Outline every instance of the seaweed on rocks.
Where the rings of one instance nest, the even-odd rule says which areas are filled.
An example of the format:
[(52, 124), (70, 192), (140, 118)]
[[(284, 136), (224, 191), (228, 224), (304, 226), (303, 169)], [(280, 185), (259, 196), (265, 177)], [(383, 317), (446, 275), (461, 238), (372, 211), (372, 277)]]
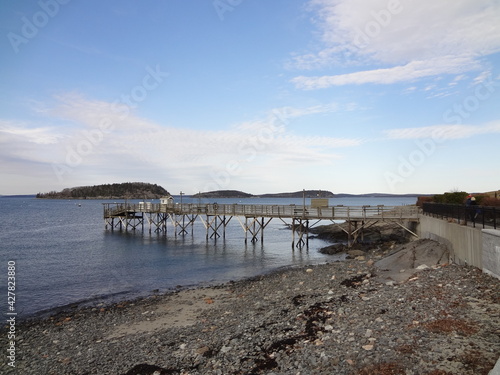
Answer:
[(359, 371), (358, 375), (405, 375), (406, 373), (405, 369), (401, 365), (397, 363), (381, 363), (379, 364), (371, 365), (364, 368)]
[(303, 298), (304, 300), (305, 295), (298, 295), (292, 298), (292, 303), (296, 306), (297, 306), (301, 305)]
[(340, 284), (345, 286), (353, 288), (357, 288), (361, 285), (363, 280), (364, 280), (367, 275), (368, 274), (362, 274), (360, 275), (354, 276), (348, 279), (343, 280)]
[(162, 368), (158, 366), (145, 364), (140, 364), (135, 366), (126, 373), (123, 375), (170, 375), (177, 374), (180, 372), (179, 370), (167, 369)]
[(305, 332), (308, 339), (312, 340), (316, 339), (319, 331), (323, 331), (324, 329), (320, 327), (319, 323), (324, 323), (331, 315), (331, 311), (325, 307), (322, 303), (318, 302), (311, 306), (304, 312), (304, 316), (307, 318), (305, 328)]

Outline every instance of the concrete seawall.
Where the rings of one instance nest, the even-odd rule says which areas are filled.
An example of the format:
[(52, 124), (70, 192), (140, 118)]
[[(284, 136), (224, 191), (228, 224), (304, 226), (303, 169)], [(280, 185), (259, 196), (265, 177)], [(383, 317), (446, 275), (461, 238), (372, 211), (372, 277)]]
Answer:
[(500, 230), (488, 229), (474, 228), (459, 224), (455, 222), (424, 215), (420, 215), (417, 233), (420, 238), (428, 238), (439, 242), (447, 246), (451, 253), (450, 256), (452, 261), (461, 265), (465, 264), (474, 266), (479, 268), (495, 277), (500, 278)]
[(445, 220), (428, 216), (421, 215), (417, 231), (420, 238), (427, 238), (435, 240), (446, 245), (449, 249), (451, 253), (451, 257), (454, 262), (461, 265), (466, 264), (471, 265), (483, 269), (482, 253), (483, 243), (482, 229), (469, 227)]
[(486, 229), (482, 229), (483, 239), (483, 271), (496, 277), (500, 279), (500, 230)]

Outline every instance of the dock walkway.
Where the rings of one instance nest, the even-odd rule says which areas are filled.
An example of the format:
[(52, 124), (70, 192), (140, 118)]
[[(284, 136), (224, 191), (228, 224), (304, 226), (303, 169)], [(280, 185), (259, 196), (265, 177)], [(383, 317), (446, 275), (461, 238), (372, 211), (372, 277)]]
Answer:
[[(367, 227), (379, 221), (390, 221), (395, 222), (406, 230), (415, 235), (405, 224), (409, 222), (418, 221), (419, 209), (415, 206), (320, 206), (286, 205), (208, 204), (197, 203), (175, 204), (157, 204), (147, 202), (138, 204), (116, 203), (104, 203), (104, 219), (106, 228), (132, 230), (149, 228), (149, 232), (167, 232), (167, 225), (169, 221), (173, 224), (175, 235), (186, 235), (190, 226), (192, 233), (194, 224), (198, 219), (202, 222), (206, 230), (207, 239), (212, 238), (225, 237), (225, 229), (230, 220), (235, 217), (239, 222), (245, 233), (245, 243), (250, 233), (252, 242), (257, 242), (259, 233), (262, 241), (265, 228), (272, 219), (279, 219), (292, 228), (292, 248), (295, 243), (295, 235), (298, 235), (297, 247), (307, 245), (308, 241), (307, 236), (309, 228), (324, 220), (330, 221), (336, 224), (345, 221), (349, 223), (348, 229), (341, 228), (347, 233), (350, 245), (356, 241), (358, 235)], [(311, 220), (316, 221), (310, 225)]]

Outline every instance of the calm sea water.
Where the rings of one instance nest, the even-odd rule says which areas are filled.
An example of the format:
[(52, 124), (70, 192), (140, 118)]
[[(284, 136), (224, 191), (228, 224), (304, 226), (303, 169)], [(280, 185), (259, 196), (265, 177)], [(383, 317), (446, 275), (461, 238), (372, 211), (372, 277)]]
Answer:
[[(168, 236), (138, 232), (105, 231), (104, 227), (102, 203), (111, 201), (89, 200), (47, 200), (31, 198), (4, 198), (0, 199), (0, 212), (3, 220), (0, 235), (0, 273), (4, 273), (4, 295), (7, 290), (7, 267), (9, 261), (16, 261), (16, 310), (20, 317), (26, 317), (52, 309), (77, 303), (96, 304), (112, 300), (133, 298), (150, 294), (157, 290), (164, 292), (180, 286), (184, 287), (220, 283), (267, 273), (282, 267), (322, 263), (335, 260), (333, 256), (319, 254), (318, 249), (328, 244), (318, 239), (310, 239), (308, 250), (291, 249), (291, 231), (279, 220), (275, 219), (265, 228), (264, 243), (244, 244), (244, 231), (234, 217), (227, 228), (225, 240), (206, 240), (204, 228), (200, 221), (195, 224), (194, 235), (175, 236), (170, 226)], [(330, 205), (391, 205), (414, 204), (416, 198), (331, 198)], [(218, 199), (217, 203), (262, 204), (302, 204), (302, 199)], [(1, 305), (0, 312), (6, 313), (8, 306), (6, 301)], [(185, 196), (182, 202), (189, 203), (193, 201)]]

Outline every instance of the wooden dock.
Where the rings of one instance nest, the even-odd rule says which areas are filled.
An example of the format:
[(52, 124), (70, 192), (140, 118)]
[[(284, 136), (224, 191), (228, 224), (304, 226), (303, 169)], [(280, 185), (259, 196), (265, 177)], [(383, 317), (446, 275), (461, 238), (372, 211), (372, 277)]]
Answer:
[(347, 234), (349, 246), (355, 242), (364, 229), (379, 221), (388, 221), (396, 223), (409, 232), (416, 236), (407, 226), (407, 223), (418, 221), (419, 209), (415, 206), (327, 206), (279, 205), (203, 204), (199, 203), (173, 204), (142, 202), (137, 204), (117, 203), (104, 203), (104, 212), (105, 228), (125, 230), (146, 230), (167, 233), (168, 223), (170, 222), (176, 236), (189, 234), (189, 230), (193, 233), (195, 222), (200, 221), (206, 229), (206, 238), (216, 239), (225, 236), (225, 228), (232, 219), (236, 218), (244, 231), (246, 244), (249, 237), (252, 243), (264, 239), (264, 228), (274, 219), (280, 220), (292, 229), (292, 246), (301, 247), (308, 244), (308, 235), (309, 229), (321, 221), (342, 222), (348, 222), (348, 229), (342, 228)]

